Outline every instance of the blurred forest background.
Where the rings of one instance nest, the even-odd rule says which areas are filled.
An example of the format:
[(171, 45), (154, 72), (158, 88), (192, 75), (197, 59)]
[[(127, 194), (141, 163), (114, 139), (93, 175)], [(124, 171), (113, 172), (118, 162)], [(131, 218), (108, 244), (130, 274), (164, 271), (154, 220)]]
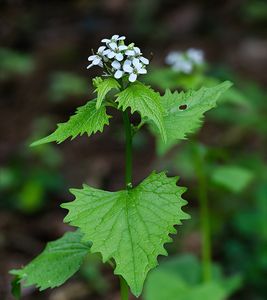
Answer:
[[(267, 103), (265, 87), (267, 83), (267, 2), (263, 0), (195, 1), (151, 0), (107, 0), (45, 1), (1, 0), (0, 5), (0, 114), (1, 126), (0, 159), (0, 300), (11, 300), (9, 270), (26, 264), (43, 249), (46, 243), (61, 236), (68, 228), (62, 221), (66, 212), (59, 207), (61, 203), (72, 199), (67, 190), (71, 187), (81, 187), (82, 183), (112, 191), (122, 188), (124, 180), (124, 143), (121, 116), (115, 116), (112, 125), (89, 139), (85, 136), (57, 145), (49, 144), (29, 149), (30, 142), (51, 132), (57, 123), (67, 120), (77, 107), (94, 97), (90, 80), (100, 72), (97, 68), (86, 70), (87, 60), (92, 48), (97, 49), (102, 38), (108, 38), (114, 34), (126, 35), (128, 41), (133, 41), (142, 49), (145, 56), (153, 58), (150, 65), (155, 75), (150, 84), (161, 88), (166, 77), (162, 76), (165, 58), (169, 51), (196, 48), (204, 50), (206, 63), (204, 69), (181, 80), (177, 79), (177, 89), (195, 87), (228, 79), (234, 83), (234, 87), (214, 110), (209, 113), (203, 127), (194, 137), (195, 143), (185, 141), (164, 155), (158, 156), (153, 138), (146, 129), (136, 137), (134, 145), (134, 182), (138, 182), (148, 175), (152, 169), (170, 169), (169, 175), (180, 175), (180, 184), (189, 188), (184, 197), (190, 202), (186, 209), (192, 216), (179, 230), (173, 244), (167, 246), (171, 258), (177, 263), (181, 254), (190, 254), (199, 257), (201, 246), (198, 197), (198, 179), (204, 176), (212, 213), (211, 218), (213, 259), (221, 268), (225, 276), (240, 275), (243, 280), (228, 299), (267, 300), (266, 280), (267, 276)], [(109, 266), (101, 264), (99, 257), (93, 255), (84, 265), (81, 272), (61, 287), (40, 293), (33, 288), (23, 290), (23, 300), (43, 299), (56, 300), (119, 299), (118, 283)], [(203, 174), (199, 175), (193, 163), (192, 153), (197, 153)], [(145, 300), (154, 299), (147, 293)], [(153, 285), (154, 277), (147, 283)]]

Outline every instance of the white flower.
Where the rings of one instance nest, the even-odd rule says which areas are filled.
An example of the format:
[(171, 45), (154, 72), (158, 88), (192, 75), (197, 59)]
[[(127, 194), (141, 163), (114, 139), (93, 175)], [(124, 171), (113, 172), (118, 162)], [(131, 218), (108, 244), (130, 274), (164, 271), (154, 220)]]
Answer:
[(104, 55), (106, 48), (106, 46), (100, 46), (98, 49), (97, 54), (100, 55)]
[(92, 66), (97, 65), (101, 67), (103, 67), (103, 60), (104, 54), (106, 50), (106, 47), (104, 46), (100, 46), (102, 47), (99, 47), (96, 55), (92, 55), (88, 57), (88, 61), (91, 61), (91, 64), (87, 66), (87, 69), (91, 68)]
[(97, 66), (97, 65), (101, 67), (103, 67), (102, 57), (98, 55), (92, 55), (88, 57), (88, 61), (91, 61), (91, 64), (87, 66), (87, 69), (91, 68), (93, 66)]
[(114, 35), (110, 38), (112, 39), (103, 39), (100, 41), (107, 44), (112, 43), (116, 43), (117, 41), (121, 41), (125, 40), (126, 37), (125, 36), (121, 36), (121, 37), (118, 35)]
[(123, 55), (122, 51), (126, 50), (127, 48), (127, 46), (123, 45), (118, 45), (114, 42), (113, 42), (109, 44), (108, 45), (110, 49), (108, 49), (105, 51), (105, 55), (110, 59), (114, 58), (114, 56), (116, 60), (121, 61), (123, 60)]
[(173, 70), (180, 72), (182, 72), (188, 74), (192, 72), (193, 68), (193, 64), (189, 61), (187, 61), (187, 60), (183, 58), (178, 60), (173, 64), (173, 67), (172, 65)]
[(129, 49), (125, 51), (125, 53), (128, 57), (129, 59), (134, 58), (138, 58), (143, 64), (147, 65), (149, 64), (149, 60), (146, 58), (142, 56), (142, 53), (139, 47), (129, 47)]
[(177, 72), (182, 72), (187, 74), (191, 72), (193, 68), (193, 65), (182, 52), (176, 51), (172, 51), (167, 55), (166, 60), (165, 60), (167, 64), (171, 65), (173, 70)]
[(194, 49), (195, 48), (191, 48), (186, 51), (186, 53), (188, 58), (193, 62), (198, 65), (199, 65), (203, 64), (204, 60), (204, 54), (202, 50)]
[(171, 65), (173, 70), (177, 72), (182, 72), (186, 74), (188, 74), (192, 72), (195, 66), (202, 64), (204, 61), (204, 56), (203, 51), (191, 48), (184, 52), (185, 53), (178, 51), (173, 51), (168, 54), (165, 60), (167, 64)]
[(129, 81), (132, 82), (136, 81), (138, 74), (146, 74), (147, 72), (144, 65), (138, 60), (140, 59), (135, 58), (131, 61), (126, 61), (123, 66), (123, 69), (125, 72), (130, 74), (129, 77)]
[(111, 66), (116, 70), (121, 69), (121, 63), (120, 62), (115, 60), (115, 61), (112, 62)]
[(111, 65), (113, 67), (115, 74), (114, 72), (114, 76), (116, 79), (120, 79), (124, 74), (124, 72), (121, 68), (122, 66), (120, 62), (115, 60), (116, 61), (113, 61)]
[(115, 74), (114, 72), (114, 76), (116, 79), (120, 79), (124, 74), (125, 73), (121, 70), (116, 70)]
[(167, 56), (165, 60), (167, 64), (171, 65), (176, 64), (174, 63), (182, 57), (182, 53), (178, 51), (171, 51)]
[(149, 64), (149, 60), (146, 58), (142, 56), (138, 57), (138, 58), (143, 64), (148, 65)]
[(134, 57), (142, 55), (141, 51), (139, 47), (135, 47), (130, 45), (128, 49), (127, 49), (125, 53), (127, 56), (131, 56)]
[(132, 82), (136, 81), (138, 75), (147, 73), (146, 67), (149, 63), (148, 59), (142, 56), (141, 50), (132, 43), (126, 46), (124, 42), (125, 36), (114, 35), (109, 39), (104, 39), (101, 41), (107, 45), (98, 48), (97, 53), (92, 55), (87, 59), (92, 63), (86, 68), (89, 68), (95, 65), (101, 66), (104, 70), (104, 75), (108, 76), (112, 76), (117, 79), (121, 78), (127, 74), (129, 81)]
[(126, 73), (127, 72), (130, 70), (132, 64), (132, 60), (128, 59), (126, 60), (125, 61), (123, 65), (123, 69)]

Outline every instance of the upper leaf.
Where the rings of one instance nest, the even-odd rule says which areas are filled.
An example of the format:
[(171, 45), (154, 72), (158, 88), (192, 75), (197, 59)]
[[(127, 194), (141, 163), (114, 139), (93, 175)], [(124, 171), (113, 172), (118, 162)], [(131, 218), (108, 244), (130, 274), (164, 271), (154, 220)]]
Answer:
[(166, 133), (163, 122), (163, 110), (162, 106), (160, 102), (160, 95), (154, 91), (149, 87), (139, 82), (135, 82), (128, 87), (117, 95), (118, 97), (115, 101), (119, 103), (119, 108), (125, 110), (130, 106), (132, 114), (136, 111), (138, 111), (143, 119), (147, 118), (155, 124), (159, 131), (163, 141), (166, 141)]
[(194, 132), (195, 130), (199, 128), (202, 122), (203, 114), (207, 111), (216, 106), (216, 103), (221, 94), (225, 92), (232, 84), (228, 80), (214, 87), (208, 88), (203, 87), (197, 91), (191, 91), (178, 93), (177, 91), (173, 93), (169, 90), (166, 91), (165, 95), (161, 97), (161, 102), (164, 108), (164, 117), (163, 121), (167, 136), (167, 143), (163, 144), (159, 138), (157, 144), (159, 154), (162, 154), (175, 144), (178, 140), (186, 138), (187, 134)]
[(78, 231), (74, 232), (67, 232), (64, 236), (53, 242), (49, 242), (43, 252), (39, 255), (31, 262), (23, 268), (18, 270), (12, 270), (10, 273), (19, 277), (20, 281), (23, 281), (25, 286), (36, 285), (41, 290), (48, 288), (53, 288), (61, 285), (75, 273), (79, 270), (81, 264), (84, 258), (89, 252), (91, 244), (81, 241), (83, 235)]
[(101, 253), (104, 261), (113, 258), (116, 263), (115, 273), (123, 276), (129, 285), (133, 293), (138, 297), (141, 293), (144, 281), (149, 270), (157, 265), (157, 255), (167, 255), (163, 245), (172, 240), (168, 235), (176, 233), (174, 225), (181, 224), (181, 220), (189, 218), (180, 208), (187, 203), (181, 196), (185, 189), (176, 185), (177, 178), (169, 178), (163, 173), (153, 173), (136, 187), (132, 189), (114, 192), (110, 192), (97, 189), (84, 185), (83, 189), (74, 189), (70, 191), (76, 196), (75, 201), (63, 204), (62, 207), (70, 210), (64, 221), (81, 228), (81, 230), (84, 234), (84, 240), (89, 240), (93, 243), (91, 251)]
[(111, 77), (109, 77), (105, 79), (103, 79), (99, 77), (96, 77), (93, 82), (96, 88), (95, 92), (97, 92), (97, 96), (96, 109), (98, 109), (100, 108), (103, 101), (108, 92), (112, 90), (113, 89), (117, 89), (117, 91), (120, 87), (120, 83), (119, 85), (118, 81)]
[(94, 133), (98, 131), (102, 132), (105, 125), (108, 125), (110, 116), (107, 115), (105, 106), (103, 105), (96, 111), (96, 100), (93, 100), (86, 103), (85, 105), (78, 108), (75, 115), (71, 116), (67, 122), (58, 124), (58, 128), (54, 132), (48, 136), (37, 141), (31, 144), (31, 146), (35, 146), (55, 141), (58, 143), (60, 143), (70, 137), (73, 139), (79, 135), (83, 135), (85, 132), (89, 136)]

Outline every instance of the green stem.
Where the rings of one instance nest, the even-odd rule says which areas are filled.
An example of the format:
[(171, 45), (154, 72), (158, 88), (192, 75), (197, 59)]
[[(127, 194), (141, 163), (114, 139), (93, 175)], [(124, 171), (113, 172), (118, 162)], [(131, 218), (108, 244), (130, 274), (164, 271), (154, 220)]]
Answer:
[(131, 125), (127, 111), (124, 111), (123, 114), (124, 127), (125, 129), (126, 148), (125, 167), (125, 183), (127, 188), (130, 188), (132, 185), (132, 130)]
[(121, 300), (129, 300), (129, 291), (128, 286), (124, 278), (120, 276), (120, 288)]
[[(122, 112), (123, 118), (125, 133), (126, 152), (125, 156), (125, 184), (127, 189), (132, 188), (132, 129), (128, 113), (127, 111)], [(120, 276), (120, 286), (121, 300), (129, 300), (129, 289), (127, 284), (124, 278)]]
[(202, 263), (202, 267), (203, 281), (206, 282), (210, 281), (212, 276), (212, 255), (211, 244), (210, 221), (210, 216), (208, 196), (207, 187), (207, 180), (206, 175), (204, 169), (204, 163), (203, 158), (200, 152), (200, 149), (195, 149), (195, 168), (196, 174), (198, 181), (198, 194), (200, 209), (200, 218), (202, 239), (201, 248)]

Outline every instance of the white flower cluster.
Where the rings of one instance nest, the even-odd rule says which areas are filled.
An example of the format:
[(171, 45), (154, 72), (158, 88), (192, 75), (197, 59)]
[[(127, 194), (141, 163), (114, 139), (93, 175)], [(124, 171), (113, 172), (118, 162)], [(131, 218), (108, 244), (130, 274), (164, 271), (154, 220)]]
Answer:
[(171, 65), (173, 70), (177, 72), (181, 72), (184, 73), (189, 74), (193, 71), (194, 67), (201, 65), (204, 63), (204, 55), (203, 51), (198, 49), (191, 48), (184, 52), (176, 51), (171, 52), (167, 55), (166, 60), (165, 60), (167, 64)]
[(117, 80), (124, 76), (128, 76), (128, 80), (131, 82), (135, 82), (139, 74), (147, 74), (146, 66), (150, 63), (148, 59), (142, 56), (141, 50), (132, 43), (130, 45), (126, 46), (124, 42), (125, 36), (114, 35), (109, 39), (103, 39), (101, 42), (105, 44), (105, 45), (98, 48), (97, 53), (92, 55), (88, 57), (90, 64), (87, 69), (93, 66), (98, 66), (102, 67), (107, 75), (114, 76)]

